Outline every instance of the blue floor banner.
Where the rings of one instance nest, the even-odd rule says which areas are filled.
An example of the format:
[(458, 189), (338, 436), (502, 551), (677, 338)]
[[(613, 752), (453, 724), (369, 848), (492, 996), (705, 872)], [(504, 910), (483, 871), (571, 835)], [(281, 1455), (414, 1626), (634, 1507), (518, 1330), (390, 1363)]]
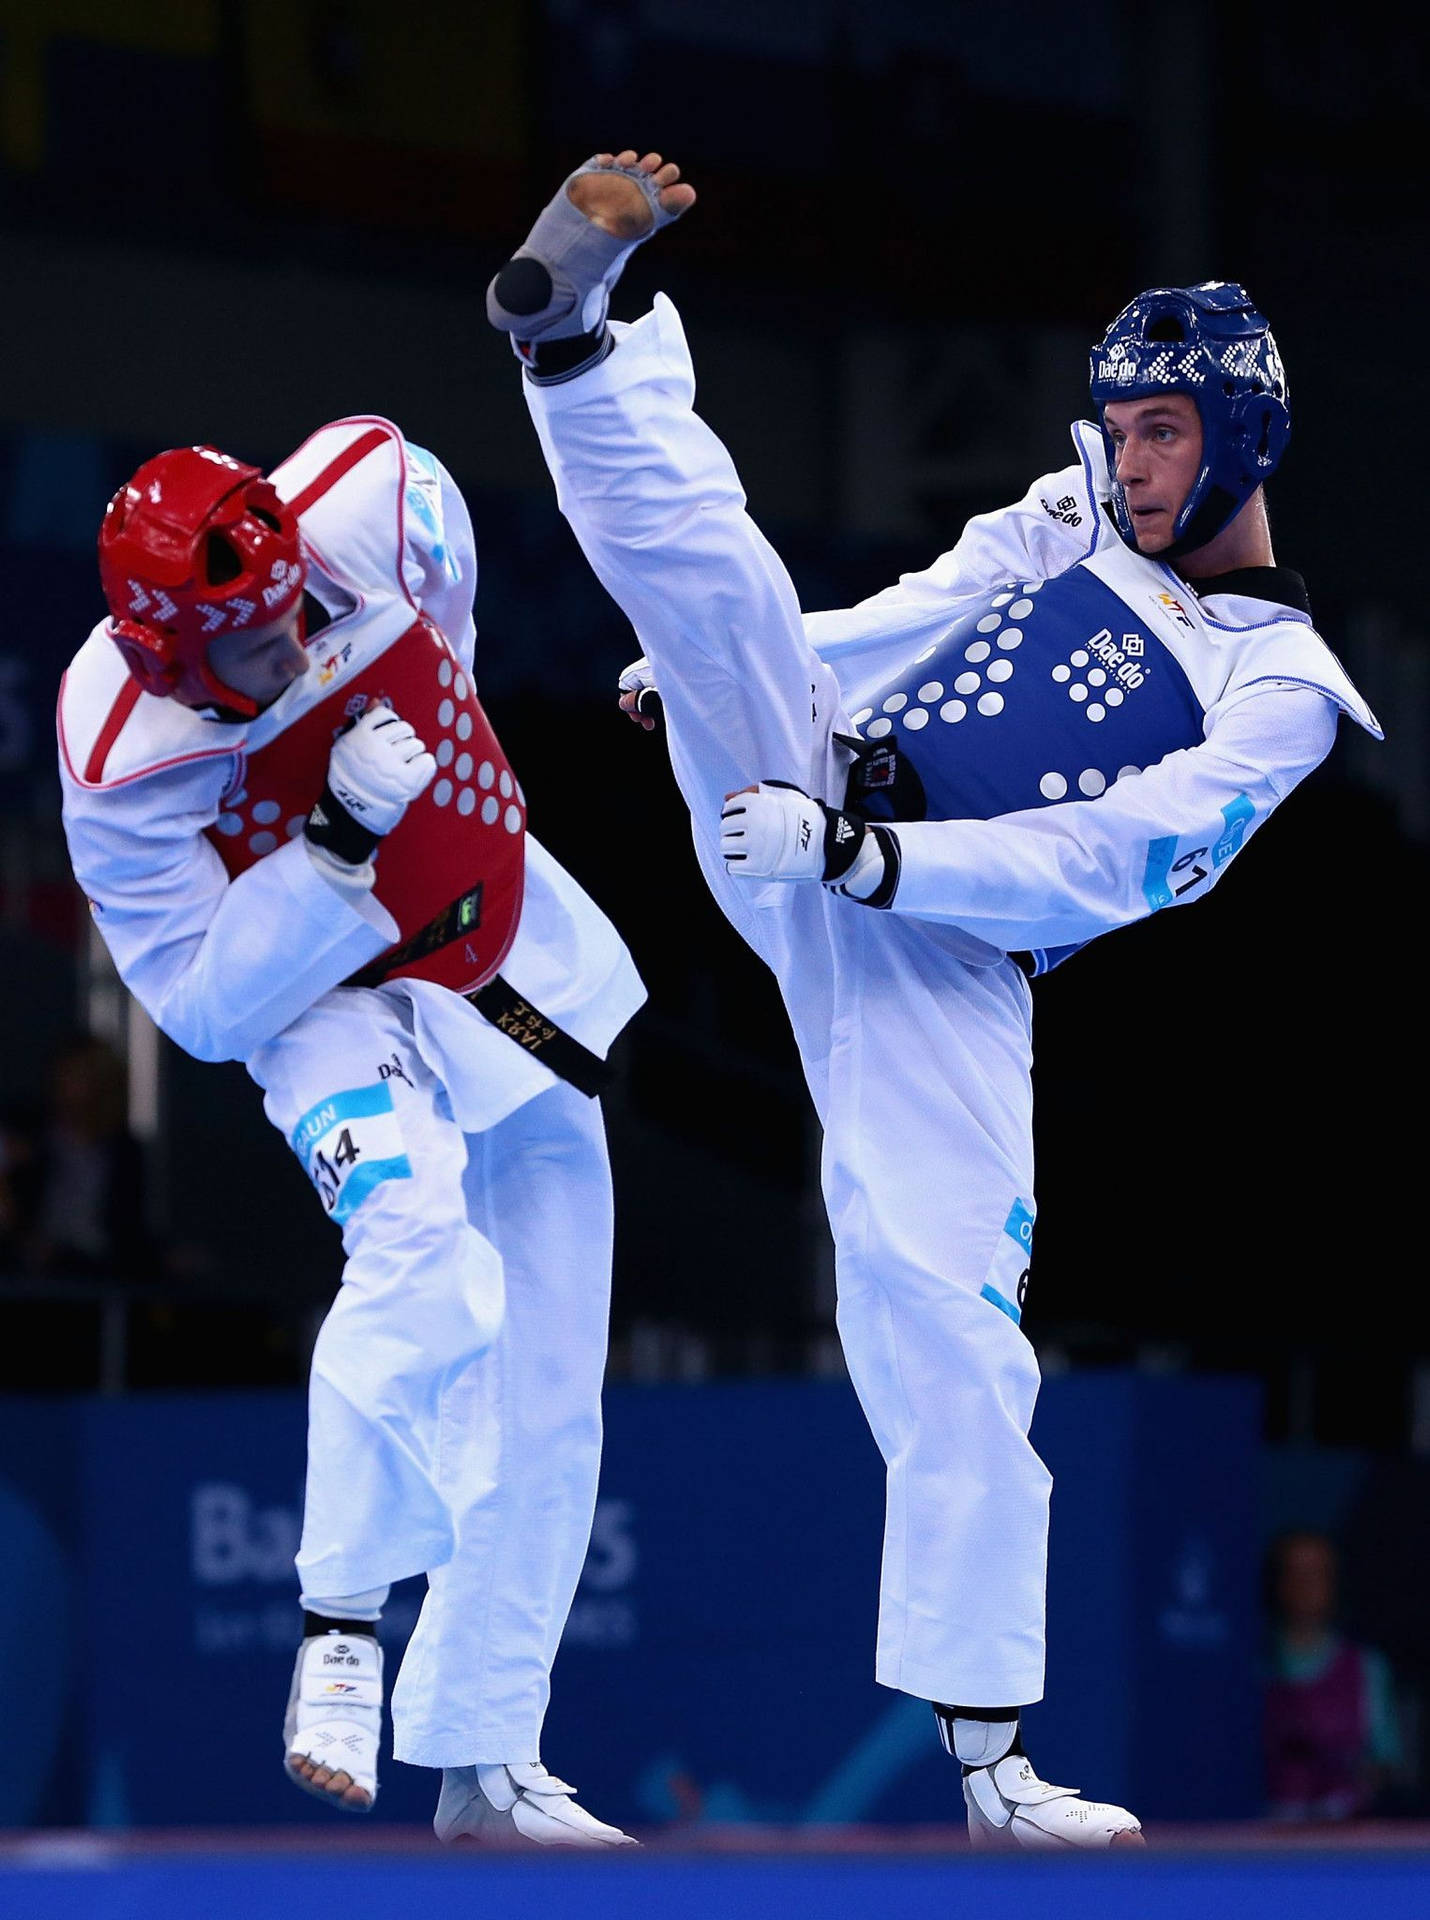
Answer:
[(816, 1914), (826, 1920), (948, 1920), (948, 1915), (977, 1913), (982, 1920), (1262, 1920), (1268, 1915), (1294, 1915), (1297, 1920), (1423, 1920), (1430, 1884), (1426, 1853), (1158, 1855), (994, 1858), (984, 1855), (831, 1855), (725, 1858), (644, 1851), (631, 1857), (519, 1858), (463, 1853), (390, 1858), (334, 1848), (323, 1855), (203, 1851), (70, 1862), (0, 1857), (0, 1910), (37, 1920), (290, 1920), (295, 1913), (338, 1911), (348, 1920), (384, 1920), (421, 1911), (504, 1915), (538, 1913), (546, 1920), (783, 1920), (794, 1914)]
[[(882, 1466), (850, 1389), (836, 1382), (763, 1381), (609, 1387), (602, 1486), (589, 1554), (556, 1666), (543, 1756), (606, 1818), (648, 1833), (754, 1821), (799, 1827), (947, 1823), (959, 1817), (957, 1774), (941, 1757), (927, 1704), (877, 1687), (872, 1676), (882, 1509)], [(299, 1623), (292, 1563), (302, 1514), (303, 1396), (262, 1392), (0, 1405), (0, 1550), (12, 1574), (0, 1605), (12, 1630), (0, 1637), (0, 1705), (34, 1734), (0, 1762), (0, 1823), (130, 1828), (310, 1825), (335, 1818), (283, 1779), (280, 1731)], [(1033, 1436), (1054, 1474), (1048, 1699), (1026, 1717), (1039, 1770), (1163, 1820), (1245, 1819), (1258, 1812), (1256, 1389), (1245, 1381), (1106, 1372), (1059, 1376), (1045, 1385)], [(375, 1823), (429, 1820), (437, 1776), (387, 1762)], [(421, 1604), (420, 1577), (397, 1587), (382, 1626), (391, 1672)]]

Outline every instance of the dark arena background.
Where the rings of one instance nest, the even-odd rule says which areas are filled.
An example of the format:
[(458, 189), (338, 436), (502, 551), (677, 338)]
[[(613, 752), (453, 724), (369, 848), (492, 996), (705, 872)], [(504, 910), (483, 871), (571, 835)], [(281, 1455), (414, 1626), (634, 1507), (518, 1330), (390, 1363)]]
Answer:
[[(971, 1), (439, 0), (0, 0), (0, 1708), (0, 1912), (30, 1916), (399, 1912), (430, 1897), (493, 1912), (866, 1915), (1421, 1914), (1430, 1909), (1430, 1314), (1411, 1205), (1423, 1179), (1426, 1034), (1418, 935), (1430, 866), (1430, 672), (1415, 532), (1429, 419), (1419, 330), (1430, 296), (1423, 157), (1430, 87), (1422, 35), (1377, 6), (974, 6)], [(1138, 1856), (974, 1858), (925, 1707), (872, 1681), (882, 1470), (841, 1362), (813, 1119), (776, 991), (705, 895), (663, 748), (616, 713), (615, 676), (640, 649), (558, 514), (508, 345), (484, 321), (483, 289), (567, 171), (627, 141), (677, 159), (701, 196), (692, 217), (633, 260), (612, 309), (634, 319), (662, 289), (681, 307), (710, 419), (809, 609), (850, 605), (950, 547), (963, 523), (1068, 461), (1092, 340), (1139, 287), (1239, 278), (1271, 317), (1292, 383), (1295, 435), (1269, 498), (1278, 561), (1305, 574), (1318, 625), (1386, 726), (1381, 746), (1351, 728), (1207, 903), (1103, 939), (1035, 986), (1039, 1240), (1024, 1320), (1046, 1380), (1032, 1436), (1055, 1473), (1048, 1701), (1027, 1716), (1038, 1769), (1138, 1810), (1151, 1844)], [(390, 1762), (370, 1820), (341, 1821), (284, 1782), (278, 1734), (295, 1644), (306, 1361), (341, 1271), (341, 1248), (241, 1065), (198, 1065), (160, 1036), (118, 982), (69, 873), (51, 719), (61, 672), (101, 612), (94, 538), (109, 493), (156, 449), (206, 440), (266, 469), (328, 419), (382, 413), (451, 468), (476, 523), (479, 689), (530, 795), (531, 825), (621, 929), (651, 996), (619, 1044), (607, 1114), (618, 1202), (604, 1479), (590, 1553), (554, 1675), (550, 1764), (646, 1844), (632, 1858), (559, 1860), (441, 1849), (430, 1832), (436, 1775)], [(1327, 1628), (1362, 1653), (1375, 1696), (1358, 1806), (1343, 1819), (1277, 1805), (1265, 1761), (1265, 1683), (1284, 1651), (1288, 1535), (1325, 1568)], [(382, 1623), (393, 1662), (421, 1599), (409, 1582)]]

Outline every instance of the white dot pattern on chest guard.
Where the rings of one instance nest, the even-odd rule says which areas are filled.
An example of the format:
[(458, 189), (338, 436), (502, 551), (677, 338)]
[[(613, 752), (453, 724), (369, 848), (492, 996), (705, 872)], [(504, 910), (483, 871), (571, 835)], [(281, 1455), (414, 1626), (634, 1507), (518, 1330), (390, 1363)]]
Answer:
[[(435, 716), (441, 737), (428, 743), (440, 768), (454, 777), (437, 779), (428, 791), (434, 806), (445, 809), (454, 803), (457, 814), (468, 817), (478, 809), (478, 795), (471, 785), (475, 760), (470, 752), (458, 753), (456, 742), (470, 739), (475, 728), (471, 713), (459, 711), (456, 702), (467, 698), (468, 682), (450, 655), (439, 660), (436, 671), (437, 683), (456, 697), (440, 700)], [(270, 830), (279, 820), (282, 809), (276, 800), (259, 800), (249, 805), (246, 789), (233, 794), (215, 822), (215, 831), (231, 839), (247, 834), (247, 850), (259, 858), (278, 847), (278, 833)], [(481, 805), (481, 821), (488, 826), (502, 825), (507, 833), (518, 834), (523, 826), (524, 795), (509, 771), (500, 773), (501, 797), (514, 803), (505, 807), (493, 796)], [(486, 791), (499, 783), (496, 767), (486, 759), (475, 770), (476, 786)], [(295, 814), (282, 823), (282, 832), (289, 840), (299, 836), (306, 824), (306, 815)], [(365, 703), (360, 695), (353, 711), (360, 711)]]
[[(470, 688), (466, 677), (450, 659), (443, 659), (438, 668), (438, 682), (444, 688), (450, 687), (454, 698), (440, 702), (436, 718), (444, 733), (433, 749), (440, 769), (450, 769), (451, 778), (438, 780), (430, 792), (435, 805), (444, 808), (454, 804), (457, 815), (467, 819), (476, 814), (485, 827), (501, 824), (509, 834), (522, 831), (524, 798), (510, 771), (498, 771), (491, 759), (476, 763), (473, 753), (457, 746), (470, 740), (475, 728), (471, 714), (458, 708), (457, 703), (466, 699)], [(490, 790), (498, 786), (503, 799), (516, 801), (503, 809), (502, 802)]]
[[(905, 673), (904, 685), (885, 686), (853, 719), (869, 739), (907, 736), (909, 756), (927, 781), (951, 783), (952, 798), (962, 778), (999, 790), (1002, 768), (985, 774), (980, 756), (1002, 747), (977, 747), (982, 731), (959, 744), (976, 757), (949, 763), (922, 758), (937, 748), (927, 730), (934, 717), (947, 726), (996, 718), (1008, 709), (1020, 646), (1067, 696), (1065, 725), (1089, 724), (1106, 732), (1115, 710), (1126, 706), (1131, 691), (1144, 684), (1146, 673), (1134, 635), (1118, 637), (1117, 614), (1101, 608), (1068, 617), (1068, 597), (1057, 582), (1008, 582), (978, 609), (921, 650)], [(1117, 779), (1137, 774), (1137, 765), (1087, 767), (1083, 755), (1108, 751), (1092, 742), (1068, 764), (1008, 770), (1015, 783), (1003, 805), (1099, 798)], [(1029, 683), (1031, 729), (1050, 728), (1045, 750), (1062, 757), (1051, 736), (1057, 732), (1035, 677)], [(1057, 589), (1045, 609), (1051, 621), (1026, 633), (1021, 625), (1037, 617), (1036, 597), (1047, 584)], [(918, 668), (937, 655), (936, 678), (918, 679)], [(1016, 759), (1029, 743), (1015, 738), (1010, 748)], [(1102, 631), (1092, 631), (1102, 614)]]

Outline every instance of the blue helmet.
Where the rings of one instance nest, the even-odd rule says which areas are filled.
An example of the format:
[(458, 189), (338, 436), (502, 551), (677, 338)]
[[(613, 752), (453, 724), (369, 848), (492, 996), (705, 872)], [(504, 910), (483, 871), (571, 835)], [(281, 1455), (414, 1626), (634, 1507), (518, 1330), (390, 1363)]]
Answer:
[[(1186, 288), (1157, 288), (1141, 293), (1121, 311), (1091, 355), (1090, 393), (1102, 427), (1110, 472), (1115, 476), (1116, 455), (1104, 418), (1108, 403), (1144, 399), (1171, 392), (1187, 393), (1195, 401), (1203, 430), (1203, 458), (1195, 482), (1174, 523), (1172, 544), (1156, 557), (1171, 559), (1205, 544), (1226, 525), (1279, 464), (1290, 434), (1289, 392), (1283, 366), (1267, 322), (1241, 284), (1213, 281)], [(1113, 478), (1112, 504), (1118, 530), (1127, 545), (1137, 545), (1123, 490)]]

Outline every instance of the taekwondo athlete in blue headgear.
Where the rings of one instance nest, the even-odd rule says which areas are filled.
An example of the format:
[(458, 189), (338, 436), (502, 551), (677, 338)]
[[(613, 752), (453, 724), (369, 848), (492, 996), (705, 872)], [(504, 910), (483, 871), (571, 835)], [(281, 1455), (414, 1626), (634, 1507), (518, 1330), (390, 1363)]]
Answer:
[[(1040, 478), (1016, 504), (975, 518), (936, 562), (847, 611), (804, 614), (781, 562), (749, 517), (732, 459), (693, 409), (695, 376), (679, 317), (666, 298), (633, 324), (606, 323), (606, 300), (632, 247), (690, 208), (694, 193), (658, 155), (598, 155), (565, 183), (488, 293), (488, 317), (516, 342), (528, 401), (563, 510), (598, 576), (634, 624), (646, 656), (621, 677), (622, 705), (639, 720), (642, 690), (658, 686), (675, 776), (692, 814), (697, 854), (717, 902), (779, 980), (823, 1130), (821, 1183), (835, 1244), (839, 1332), (851, 1377), (887, 1465), (888, 1500), (876, 1664), (880, 1683), (931, 1702), (942, 1742), (958, 1761), (972, 1844), (1037, 1848), (1137, 1845), (1135, 1816), (1039, 1779), (1022, 1748), (1020, 1710), (1042, 1697), (1049, 1475), (1028, 1440), (1039, 1370), (1022, 1326), (1034, 1237), (1030, 973), (1100, 934), (1205, 895), (1273, 810), (1329, 752), (1342, 711), (1377, 735), (1376, 720), (1312, 625), (1303, 582), (1275, 564), (1259, 489), (1286, 442), (1285, 378), (1262, 319), (1239, 288), (1160, 289), (1131, 304), (1094, 357), (1096, 421), (1074, 425), (1075, 464)], [(640, 826), (613, 807), (608, 830), (636, 844)], [(1195, 1016), (1215, 1032), (1213, 1003)]]

